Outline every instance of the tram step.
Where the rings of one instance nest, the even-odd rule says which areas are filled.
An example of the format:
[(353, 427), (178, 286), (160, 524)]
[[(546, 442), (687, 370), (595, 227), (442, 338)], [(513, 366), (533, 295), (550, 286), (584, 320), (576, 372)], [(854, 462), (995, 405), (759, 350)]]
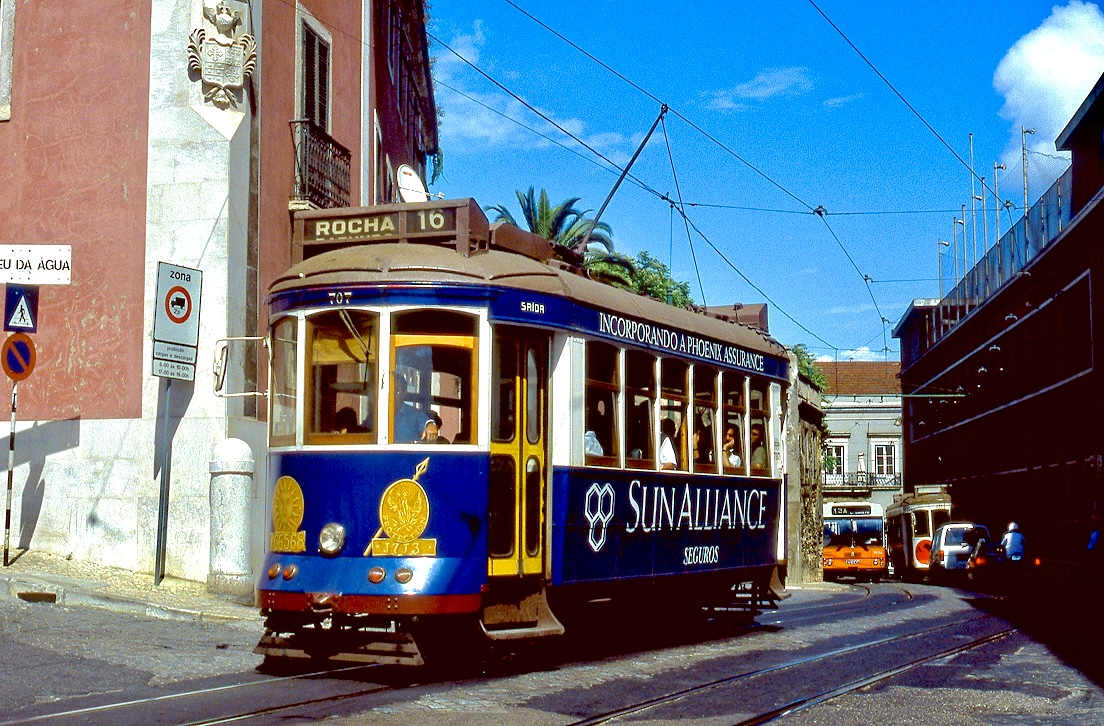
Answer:
[(480, 620), (480, 626), (487, 637), (493, 640), (511, 640), (556, 635), (562, 635), (565, 631), (564, 627), (552, 612), (548, 605), (545, 591), (541, 591), (532, 599), (536, 607), (536, 621), (530, 624), (510, 623), (502, 623), (493, 625), (489, 627)]

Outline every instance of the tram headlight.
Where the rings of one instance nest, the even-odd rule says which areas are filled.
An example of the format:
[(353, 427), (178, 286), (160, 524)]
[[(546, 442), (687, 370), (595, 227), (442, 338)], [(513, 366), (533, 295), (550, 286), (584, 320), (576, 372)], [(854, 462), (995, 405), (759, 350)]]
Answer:
[(323, 554), (331, 556), (338, 554), (344, 548), (346, 537), (345, 528), (341, 525), (337, 523), (329, 523), (322, 528), (319, 535), (319, 548)]

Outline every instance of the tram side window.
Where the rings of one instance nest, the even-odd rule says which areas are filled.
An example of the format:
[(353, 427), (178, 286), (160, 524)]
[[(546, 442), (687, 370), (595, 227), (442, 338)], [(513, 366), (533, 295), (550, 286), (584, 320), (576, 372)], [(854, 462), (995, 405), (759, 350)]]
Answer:
[(930, 527), (929, 516), (927, 509), (913, 512), (913, 528), (914, 536), (921, 537), (931, 535), (932, 531)]
[(274, 324), (272, 330), (271, 355), (271, 406), (270, 421), (271, 443), (276, 446), (296, 444), (296, 406), (298, 394), (296, 369), (297, 365), (297, 321), (295, 317), (288, 316), (283, 318)]
[(718, 373), (716, 369), (706, 365), (695, 365), (693, 370), (694, 406), (693, 433), (694, 471), (717, 473), (717, 428), (715, 424), (717, 405), (717, 387)]
[[(682, 361), (663, 357), (661, 361), (661, 379), (660, 424), (661, 429), (659, 465), (661, 469), (688, 469), (687, 443), (688, 377), (688, 365)], [(668, 450), (664, 437), (669, 437), (671, 446)]]
[(626, 351), (626, 357), (626, 465), (631, 468), (654, 469), (653, 420), (654, 404), (656, 395), (655, 376), (655, 356), (639, 351)]
[(722, 427), (721, 459), (723, 467), (723, 473), (737, 475), (746, 474), (745, 437), (745, 419), (746, 415), (745, 396), (746, 376), (726, 371), (722, 376)]
[(932, 532), (940, 526), (950, 521), (951, 517), (949, 511), (942, 509), (936, 509), (931, 511), (933, 525)]
[(438, 310), (419, 310), (394, 314), (392, 321), (393, 368), (391, 377), (390, 442), (399, 444), (420, 443), (471, 443), (475, 432), (476, 410), (475, 356), (477, 351), (476, 317), (462, 313)]
[(309, 407), (307, 433), (307, 443), (375, 443), (376, 389), (378, 362), (378, 313), (355, 310), (337, 309), (314, 315), (308, 319), (308, 375)]
[(752, 476), (770, 476), (770, 445), (768, 433), (770, 429), (769, 422), (770, 415), (769, 410), (770, 405), (768, 383), (764, 380), (752, 378), (749, 385), (750, 415), (749, 434), (749, 462)]
[(584, 443), (585, 460), (588, 465), (615, 466), (619, 465), (619, 450), (618, 393), (620, 388), (619, 371), (619, 350), (611, 345), (593, 341), (586, 344), (586, 413)]

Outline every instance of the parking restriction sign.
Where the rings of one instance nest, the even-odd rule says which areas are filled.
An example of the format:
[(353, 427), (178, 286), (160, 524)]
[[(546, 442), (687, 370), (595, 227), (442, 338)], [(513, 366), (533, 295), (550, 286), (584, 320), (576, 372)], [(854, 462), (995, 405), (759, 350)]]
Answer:
[(32, 339), (25, 333), (18, 332), (8, 337), (0, 350), (0, 363), (10, 379), (16, 382), (26, 379), (33, 371), (36, 361), (36, 350)]
[(158, 280), (153, 337), (153, 375), (161, 377), (192, 381), (194, 377), (199, 333), (199, 307), (202, 283), (202, 271), (160, 262), (158, 269)]

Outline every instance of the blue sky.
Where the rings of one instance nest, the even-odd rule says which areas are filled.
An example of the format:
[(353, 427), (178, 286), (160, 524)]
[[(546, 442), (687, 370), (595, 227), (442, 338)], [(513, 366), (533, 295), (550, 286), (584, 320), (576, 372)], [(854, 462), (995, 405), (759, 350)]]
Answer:
[[(441, 42), (432, 42), (444, 176), (429, 189), (448, 198), (473, 197), (482, 205), (506, 204), (520, 217), (514, 191), (547, 188), (553, 203), (577, 196), (583, 209), (597, 210), (617, 179), (618, 170), (504, 91), (518, 96), (613, 163), (626, 164), (660, 111), (658, 99), (672, 108), (630, 172), (649, 188), (687, 205), (691, 234), (666, 200), (626, 179), (605, 212), (617, 251), (632, 255), (644, 249), (670, 266), (675, 277), (688, 282), (699, 304), (769, 303), (771, 335), (786, 344), (804, 343), (821, 358), (898, 360), (899, 345), (890, 333), (912, 299), (938, 297), (938, 239), (950, 240), (960, 205), (966, 204), (968, 244), (987, 247), (981, 201), (972, 215), (969, 166), (972, 133), (974, 170), (992, 186), (995, 162), (1008, 166), (998, 177), (1000, 196), (1022, 206), (1021, 126), (1030, 127), (1028, 177), (1032, 201), (1069, 164), (1056, 153), (1053, 142), (1104, 70), (1104, 14), (1094, 3), (1021, 1), (858, 3), (842, 0), (785, 0), (730, 2), (432, 0), (429, 32)], [(632, 82), (626, 82), (524, 14), (533, 16)], [(993, 198), (976, 184), (989, 209), (989, 245), (994, 232)], [(479, 68), (500, 87), (445, 48), (444, 44)]]

